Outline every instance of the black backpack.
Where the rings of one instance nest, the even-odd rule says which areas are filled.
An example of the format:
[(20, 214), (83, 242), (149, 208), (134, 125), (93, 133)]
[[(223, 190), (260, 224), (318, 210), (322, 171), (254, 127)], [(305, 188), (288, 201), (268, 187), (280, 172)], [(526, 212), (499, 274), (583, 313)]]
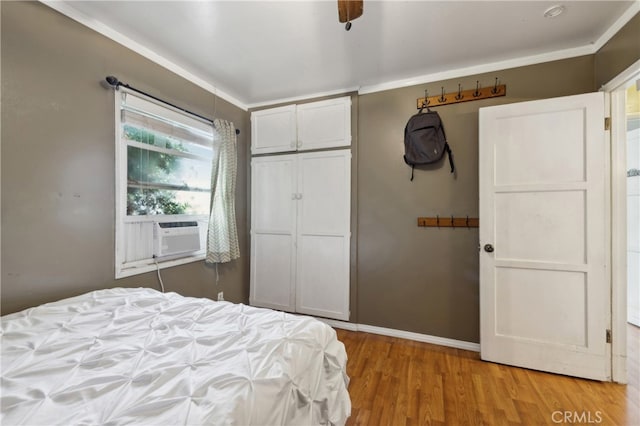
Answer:
[(412, 116), (408, 121), (405, 127), (404, 140), (405, 149), (404, 160), (408, 165), (412, 166), (411, 182), (414, 179), (413, 170), (416, 165), (424, 165), (433, 163), (439, 161), (443, 156), (445, 151), (447, 151), (452, 174), (455, 169), (451, 150), (447, 142), (444, 128), (438, 113), (433, 111), (422, 112), (422, 108), (420, 112)]

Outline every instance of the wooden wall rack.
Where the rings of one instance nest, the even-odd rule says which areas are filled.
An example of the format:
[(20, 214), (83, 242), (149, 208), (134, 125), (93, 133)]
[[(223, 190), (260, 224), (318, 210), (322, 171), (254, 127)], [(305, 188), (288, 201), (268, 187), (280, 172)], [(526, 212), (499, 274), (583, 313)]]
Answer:
[(479, 218), (443, 216), (443, 217), (438, 216), (434, 217), (418, 217), (417, 223), (419, 227), (454, 227), (475, 228), (479, 228)]
[(427, 96), (429, 92), (425, 91), (425, 97), (419, 98), (417, 100), (417, 110), (426, 107), (434, 107), (464, 102), (504, 96), (506, 95), (506, 85), (499, 85), (495, 85), (490, 87), (480, 88), (478, 86), (474, 89), (460, 91), (460, 84), (458, 92), (445, 93), (443, 88), (441, 95)]

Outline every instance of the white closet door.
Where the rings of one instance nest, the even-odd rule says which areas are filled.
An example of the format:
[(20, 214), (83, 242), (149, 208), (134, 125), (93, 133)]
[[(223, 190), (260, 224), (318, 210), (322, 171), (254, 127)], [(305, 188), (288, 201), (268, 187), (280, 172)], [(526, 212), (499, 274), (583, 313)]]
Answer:
[(289, 311), (293, 311), (295, 307), (295, 265), (296, 253), (295, 246), (296, 224), (296, 155), (285, 155), (283, 156), (260, 157), (252, 159), (252, 198), (250, 282), (250, 301), (251, 305)]
[(329, 100), (297, 105), (297, 117), (298, 151), (347, 146), (351, 145), (351, 101), (350, 97), (344, 97)]
[(296, 298), (296, 310), (302, 313), (343, 320), (349, 320), (350, 208), (350, 176), (351, 154), (350, 150), (340, 150), (301, 154), (298, 154), (298, 191), (300, 195), (298, 201), (297, 257), (296, 280), (297, 285)]
[(257, 111), (251, 114), (251, 124), (252, 128), (251, 133), (252, 138), (251, 149), (252, 154), (260, 154), (280, 152), (295, 151), (297, 143), (296, 130), (296, 105), (289, 105), (287, 106), (274, 108)]

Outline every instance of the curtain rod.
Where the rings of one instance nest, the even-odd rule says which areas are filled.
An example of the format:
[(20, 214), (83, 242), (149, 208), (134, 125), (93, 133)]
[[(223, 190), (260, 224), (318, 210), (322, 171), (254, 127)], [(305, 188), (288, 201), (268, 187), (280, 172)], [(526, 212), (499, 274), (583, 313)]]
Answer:
[[(210, 123), (215, 127), (213, 120), (210, 119), (190, 111), (170, 103), (157, 97), (145, 92), (135, 88), (127, 84), (120, 81), (114, 76), (107, 76), (105, 79), (109, 86), (116, 90), (121, 86), (125, 87), (128, 89), (136, 92), (168, 105), (179, 110), (197, 117)], [(240, 129), (235, 129), (236, 136), (240, 134)]]

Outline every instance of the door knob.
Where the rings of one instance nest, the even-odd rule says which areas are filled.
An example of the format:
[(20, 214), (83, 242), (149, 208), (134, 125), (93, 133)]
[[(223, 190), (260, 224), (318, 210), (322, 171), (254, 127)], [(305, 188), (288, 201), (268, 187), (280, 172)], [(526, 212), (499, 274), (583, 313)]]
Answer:
[(494, 251), (494, 247), (490, 244), (486, 244), (484, 247), (484, 250), (489, 253), (493, 252)]

